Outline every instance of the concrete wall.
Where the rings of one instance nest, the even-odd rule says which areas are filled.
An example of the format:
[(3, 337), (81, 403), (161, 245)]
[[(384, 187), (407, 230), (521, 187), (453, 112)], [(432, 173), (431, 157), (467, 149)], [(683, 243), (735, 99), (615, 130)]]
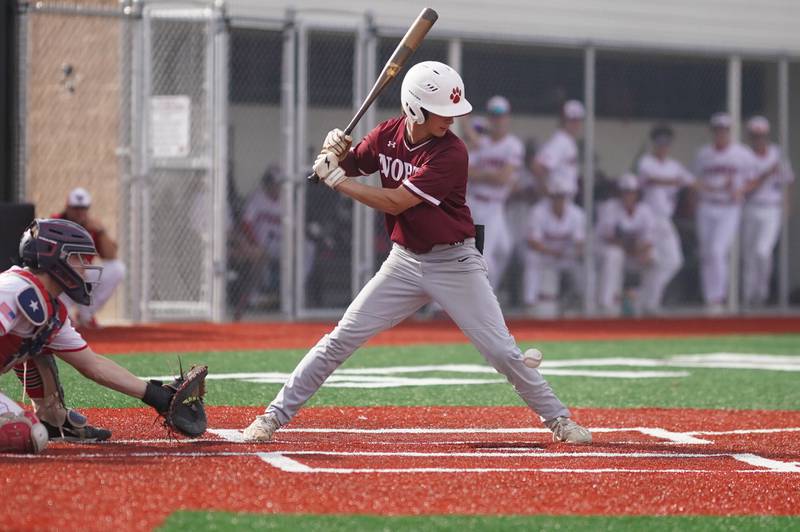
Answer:
[(281, 18), (289, 6), (310, 17), (315, 11), (326, 20), (336, 20), (335, 11), (342, 11), (343, 24), (355, 18), (354, 14), (370, 12), (379, 26), (402, 29), (426, 6), (436, 9), (440, 17), (432, 33), (458, 37), (478, 34), (556, 42), (582, 43), (590, 41), (629, 46), (665, 47), (694, 50), (732, 49), (758, 51), (785, 51), (800, 56), (800, 34), (796, 30), (796, 21), (800, 19), (800, 3), (795, 0), (674, 0), (667, 2), (635, 0), (502, 0), (491, 3), (457, 0), (352, 0), (335, 8), (323, 0), (226, 0), (228, 12), (234, 16)]

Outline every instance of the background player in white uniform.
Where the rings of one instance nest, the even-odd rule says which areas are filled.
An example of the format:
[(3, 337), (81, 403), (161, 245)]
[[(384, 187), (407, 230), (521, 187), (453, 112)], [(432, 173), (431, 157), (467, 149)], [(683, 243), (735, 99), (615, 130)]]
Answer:
[(764, 116), (757, 116), (750, 119), (746, 125), (754, 160), (754, 178), (749, 181), (745, 190), (745, 203), (742, 224), (743, 297), (745, 305), (758, 306), (765, 304), (769, 294), (769, 283), (772, 271), (772, 263), (773, 251), (779, 236), (787, 186), (795, 179), (790, 165), (778, 146), (769, 142), (770, 124)]
[(490, 282), (495, 290), (499, 287), (511, 255), (513, 244), (513, 237), (508, 225), (505, 208), (506, 202), (519, 176), (524, 156), (524, 145), (520, 139), (509, 132), (511, 107), (507, 99), (501, 96), (494, 96), (488, 100), (486, 107), (488, 118), (488, 133), (476, 137), (474, 141), (475, 147), (469, 151), (469, 180), (467, 201), (475, 223), (485, 225), (485, 241), (484, 256), (488, 266)]
[(83, 375), (101, 385), (141, 400), (161, 413), (167, 410), (174, 391), (154, 381), (144, 382), (111, 360), (95, 353), (71, 324), (66, 309), (57, 297), (63, 293), (78, 303), (90, 305), (92, 288), (99, 282), (102, 267), (92, 266), (90, 259), (98, 254), (89, 232), (74, 222), (57, 219), (35, 220), (23, 235), (20, 245), (20, 258), (25, 268), (15, 266), (0, 274), (0, 374), (15, 369), (34, 405), (35, 416), (26, 413), (12, 400), (0, 392), (0, 452), (37, 453), (45, 448), (49, 437), (53, 439), (57, 435), (66, 440), (81, 441), (104, 439), (111, 435), (85, 434), (94, 427), (86, 425), (86, 418), (65, 406), (54, 354), (72, 366)]
[(705, 145), (698, 152), (694, 169), (699, 197), (696, 225), (701, 263), (701, 275), (702, 293), (708, 312), (715, 315), (723, 312), (727, 296), (729, 273), (729, 256), (739, 229), (744, 188), (753, 171), (753, 157), (751, 151), (730, 139), (731, 117), (725, 113), (715, 113), (711, 119), (712, 143)]
[(651, 314), (658, 314), (660, 310), (664, 291), (669, 282), (680, 269), (683, 263), (683, 255), (679, 236), (672, 219), (675, 210), (678, 192), (683, 187), (693, 185), (696, 179), (680, 162), (669, 156), (670, 149), (674, 136), (673, 130), (667, 125), (656, 125), (650, 134), (652, 145), (651, 152), (643, 155), (637, 163), (637, 173), (641, 183), (643, 195), (642, 201), (650, 207), (654, 215), (654, 241), (656, 262), (653, 266), (655, 270), (648, 283), (643, 284), (640, 295), (640, 301), (643, 312)]
[(560, 119), (560, 126), (547, 142), (538, 150), (533, 167), (534, 174), (539, 180), (539, 190), (548, 190), (550, 175), (558, 175), (560, 179), (568, 179), (572, 188), (577, 191), (578, 187), (579, 171), (578, 166), (579, 162), (577, 140), (581, 136), (585, 114), (585, 109), (582, 103), (576, 100), (568, 100), (562, 107)]
[[(486, 263), (475, 245), (475, 228), (466, 203), (468, 160), (466, 145), (449, 130), (455, 117), (471, 112), (460, 76), (446, 64), (430, 61), (417, 64), (406, 73), (400, 92), (404, 115), (382, 122), (349, 152), (350, 139), (339, 130), (330, 131), (313, 169), (329, 187), (386, 214), (386, 225), (394, 244), (386, 261), (353, 301), (333, 331), (325, 336), (306, 354), (271, 404), (243, 432), (244, 441), (269, 441), (280, 426), (288, 423), (333, 371), (369, 338), (399, 323), (431, 300), (439, 303), (492, 366), (509, 380), (525, 403), (541, 416), (556, 441), (591, 443), (591, 433), (570, 419), (569, 410), (561, 403), (540, 373), (524, 364), (522, 353), (507, 328), (499, 304), (488, 280)], [(380, 172), (382, 187), (372, 187), (347, 177)]]
[(552, 317), (558, 313), (558, 302), (560, 293), (561, 275), (568, 274), (575, 290), (581, 293), (583, 285), (580, 259), (582, 255), (585, 238), (585, 216), (583, 210), (568, 199), (576, 193), (570, 179), (551, 179), (548, 197), (537, 202), (530, 211), (527, 227), (527, 246), (525, 252), (524, 291), (524, 303), (532, 312), (541, 317)]
[(599, 259), (599, 274), (598, 285), (600, 311), (609, 315), (619, 315), (621, 310), (623, 282), (626, 270), (640, 272), (642, 285), (649, 284), (654, 273), (654, 217), (652, 211), (648, 205), (638, 200), (639, 182), (634, 174), (626, 174), (619, 178), (617, 185), (620, 193), (620, 199), (610, 199), (599, 207), (596, 231)]

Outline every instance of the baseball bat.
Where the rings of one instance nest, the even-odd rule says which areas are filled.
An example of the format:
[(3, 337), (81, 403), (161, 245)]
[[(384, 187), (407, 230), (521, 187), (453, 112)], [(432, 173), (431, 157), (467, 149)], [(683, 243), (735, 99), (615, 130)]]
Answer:
[[(380, 94), (394, 79), (410, 57), (419, 46), (424, 38), (438, 18), (436, 11), (430, 8), (424, 8), (412, 24), (383, 68), (377, 80), (358, 110), (344, 130), (344, 135), (350, 135), (367, 110)], [(313, 172), (307, 179), (315, 184), (321, 179)]]

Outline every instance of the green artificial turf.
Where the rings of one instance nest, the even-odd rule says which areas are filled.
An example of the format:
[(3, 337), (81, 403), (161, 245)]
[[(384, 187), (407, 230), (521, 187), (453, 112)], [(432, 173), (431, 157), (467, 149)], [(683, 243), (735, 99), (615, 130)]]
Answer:
[(616, 517), (594, 516), (439, 516), (391, 517), (360, 515), (314, 515), (250, 514), (215, 512), (197, 512), (181, 511), (170, 516), (159, 529), (165, 531), (202, 530), (215, 531), (230, 530), (245, 531), (278, 530), (312, 532), (376, 532), (401, 530), (422, 532), (446, 530), (469, 531), (590, 531), (594, 532), (644, 530), (648, 532), (695, 531), (722, 532), (727, 531), (747, 531), (800, 530), (800, 519), (791, 517), (761, 516), (731, 517), (684, 516), (626, 516)]
[[(800, 409), (800, 390), (797, 372), (735, 369), (597, 367), (602, 370), (686, 370), (691, 376), (650, 379), (620, 379), (549, 375), (547, 379), (564, 402), (573, 407), (681, 407), (750, 409)], [(793, 355), (800, 357), (800, 335), (750, 335), (652, 340), (557, 342), (538, 343), (547, 360), (618, 357), (659, 358), (680, 354), (724, 352)], [(510, 384), (491, 384), (359, 389), (324, 387), (307, 405), (522, 405)], [(487, 364), (470, 344), (430, 345), (365, 347), (355, 353), (342, 368), (358, 368), (442, 364)], [(207, 363), (211, 374), (243, 372), (290, 372), (304, 354), (304, 350), (271, 350), (265, 351), (202, 352), (181, 354), (184, 368), (193, 363)], [(77, 407), (141, 407), (142, 403), (88, 381), (63, 362), (59, 366), (69, 405)], [(265, 384), (226, 379), (208, 381), (207, 405), (263, 405), (269, 402), (280, 388), (280, 384)], [(168, 375), (177, 371), (176, 353), (115, 355), (112, 359), (140, 376)], [(0, 377), (0, 390), (14, 398), (20, 397), (20, 385), (11, 372)], [(500, 379), (496, 374), (458, 374), (433, 372), (413, 376)], [(533, 344), (523, 343), (523, 349)]]

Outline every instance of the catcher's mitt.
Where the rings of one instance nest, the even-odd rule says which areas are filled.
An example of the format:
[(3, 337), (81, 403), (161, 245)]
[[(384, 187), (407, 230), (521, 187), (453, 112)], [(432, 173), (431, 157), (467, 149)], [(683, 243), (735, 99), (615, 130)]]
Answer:
[(164, 417), (164, 425), (170, 430), (191, 438), (199, 437), (204, 433), (207, 427), (207, 420), (203, 400), (205, 392), (205, 381), (208, 371), (208, 366), (192, 366), (188, 373), (183, 374), (168, 384), (163, 384), (159, 381), (150, 381), (144, 398), (144, 402), (154, 407), (159, 414)]

